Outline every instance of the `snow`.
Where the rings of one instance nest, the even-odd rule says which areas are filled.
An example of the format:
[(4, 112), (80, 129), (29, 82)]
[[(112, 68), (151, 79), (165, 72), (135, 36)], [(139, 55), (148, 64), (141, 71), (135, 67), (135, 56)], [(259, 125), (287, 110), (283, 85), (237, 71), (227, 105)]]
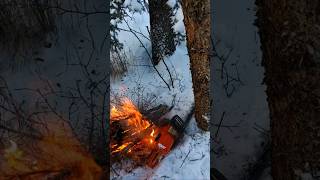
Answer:
[(180, 32), (184, 34), (185, 34), (185, 31), (183, 19), (183, 13), (182, 8), (179, 8), (176, 13), (175, 17), (177, 21), (175, 25), (174, 24), (174, 28), (176, 32)]
[(143, 7), (138, 1), (139, 0), (125, 0), (124, 5), (124, 6), (130, 8), (128, 9), (136, 11), (140, 11), (144, 8)]
[[(217, 58), (214, 59), (213, 64), (214, 70), (213, 74), (214, 118), (214, 123), (218, 124), (223, 113), (225, 114), (222, 125), (235, 125), (238, 127), (228, 128), (220, 128), (218, 136), (213, 144), (213, 149), (219, 153), (212, 157), (216, 168), (220, 171), (230, 180), (237, 180), (245, 173), (248, 162), (255, 162), (257, 152), (261, 151), (260, 143), (265, 140), (260, 133), (253, 127), (259, 126), (269, 131), (269, 112), (267, 104), (265, 91), (266, 87), (262, 85), (264, 69), (261, 65), (261, 54), (259, 37), (257, 28), (253, 25), (255, 17), (255, 0), (238, 1), (226, 0), (224, 1), (216, 1), (213, 6), (213, 21), (214, 41), (221, 41), (216, 47), (220, 56), (228, 54), (231, 50), (230, 57), (226, 60), (224, 72), (228, 72), (229, 75), (236, 78), (239, 76), (241, 81), (231, 81), (227, 86), (226, 79), (226, 73), (221, 80), (221, 70), (222, 62)], [(213, 131), (217, 131), (216, 127)]]
[(173, 8), (175, 6), (176, 2), (176, 0), (168, 0), (167, 3), (169, 6)]
[(123, 170), (117, 173), (122, 174), (117, 177), (113, 177), (113, 179), (150, 179), (155, 180), (164, 178), (173, 179), (187, 179), (185, 180), (209, 179), (210, 174), (209, 167), (209, 153), (203, 150), (208, 148), (209, 144), (209, 135), (208, 133), (204, 135), (202, 134), (195, 134), (192, 136), (186, 136), (183, 140), (183, 144), (178, 147), (174, 150), (164, 159), (160, 163), (159, 167), (156, 167), (156, 169), (151, 169), (147, 167), (141, 167), (134, 169), (131, 173), (127, 173)]
[[(131, 55), (129, 61), (130, 65), (127, 73), (119, 80), (112, 80), (111, 87), (111, 94), (130, 97), (137, 105), (142, 98), (154, 97), (156, 99), (153, 105), (166, 104), (170, 106), (175, 101), (175, 107), (168, 115), (169, 119), (176, 114), (183, 118), (188, 114), (194, 101), (188, 53), (186, 46), (186, 42), (182, 42), (177, 48), (173, 55), (165, 59), (172, 75), (174, 88), (169, 89), (151, 66), (152, 65), (140, 43), (131, 32), (121, 31), (119, 34), (119, 41), (124, 43), (126, 53)], [(194, 117), (186, 130), (186, 134), (179, 145), (169, 153), (169, 155), (163, 159), (157, 167), (153, 169), (146, 167), (140, 167), (135, 169), (130, 172), (126, 172), (123, 167), (113, 166), (118, 175), (112, 171), (111, 178), (116, 179), (201, 179), (209, 179), (210, 173), (209, 132), (203, 132), (197, 128)], [(146, 35), (148, 34), (146, 26), (149, 26), (149, 16), (145, 11), (140, 14), (131, 14), (134, 19), (127, 18), (128, 23), (131, 28)], [(180, 7), (176, 16), (178, 21), (174, 28), (175, 31), (185, 33), (183, 22), (183, 15)], [(161, 62), (156, 67), (164, 78), (170, 85), (170, 77), (163, 63)], [(145, 38), (137, 34), (149, 51), (151, 46), (150, 42)], [(125, 23), (122, 23), (118, 26), (124, 29), (129, 29)]]

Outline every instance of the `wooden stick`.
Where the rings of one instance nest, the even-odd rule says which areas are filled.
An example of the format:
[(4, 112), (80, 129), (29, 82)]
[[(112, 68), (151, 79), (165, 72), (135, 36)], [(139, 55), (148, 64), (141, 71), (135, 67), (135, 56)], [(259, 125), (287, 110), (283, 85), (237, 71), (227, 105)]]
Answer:
[(215, 137), (219, 136), (218, 135), (219, 130), (221, 126), (223, 119), (224, 119), (225, 111), (224, 111), (221, 117), (218, 128), (216, 132)]

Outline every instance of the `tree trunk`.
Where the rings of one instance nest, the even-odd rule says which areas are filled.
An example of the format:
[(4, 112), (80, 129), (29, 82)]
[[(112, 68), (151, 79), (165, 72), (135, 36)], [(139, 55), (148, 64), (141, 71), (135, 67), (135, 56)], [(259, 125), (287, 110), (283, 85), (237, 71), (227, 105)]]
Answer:
[(193, 84), (195, 103), (195, 117), (199, 128), (204, 130), (208, 130), (208, 121), (206, 117), (208, 114), (210, 109), (209, 98), (209, 60), (210, 38), (210, 0), (182, 0), (182, 7), (184, 15), (184, 22), (186, 30), (188, 51), (190, 59), (190, 64)]
[(265, 77), (265, 81), (267, 85), (267, 91), (271, 122), (272, 152), (272, 175), (275, 180), (297, 179), (297, 174), (304, 172), (313, 172), (320, 169), (320, 106), (320, 28), (319, 24), (320, 16), (320, 1), (316, 0), (257, 0), (258, 11), (257, 13), (258, 19), (257, 24), (260, 30), (260, 34), (263, 53), (263, 64), (266, 70)]
[(152, 61), (154, 65), (157, 65), (163, 58), (163, 57), (172, 55), (175, 50), (176, 49), (174, 40), (175, 34), (173, 29), (173, 25), (174, 25), (172, 17), (174, 16), (173, 14), (173, 10), (170, 6), (166, 4), (167, 0), (149, 0), (150, 28), (150, 34), (152, 45)]

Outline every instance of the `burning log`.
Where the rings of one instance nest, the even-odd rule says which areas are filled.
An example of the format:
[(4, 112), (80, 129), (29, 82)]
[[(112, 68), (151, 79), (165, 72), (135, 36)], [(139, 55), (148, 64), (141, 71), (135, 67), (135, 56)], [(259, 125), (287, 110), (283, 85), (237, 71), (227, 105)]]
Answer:
[(129, 100), (129, 99), (125, 98), (121, 100), (120, 106), (116, 108), (115, 106), (112, 107), (110, 116), (111, 142), (110, 146), (111, 150), (111, 160), (117, 160), (122, 157), (132, 157), (132, 159), (144, 159), (148, 156), (149, 152), (147, 152), (149, 148), (142, 148), (146, 144), (145, 140), (152, 132), (155, 127), (148, 119), (141, 114), (136, 106)]
[(158, 126), (162, 126), (169, 123), (169, 120), (167, 119), (165, 119), (165, 115), (173, 109), (173, 106), (170, 107), (170, 108), (166, 105), (162, 105), (162, 104), (154, 108), (150, 109), (143, 113), (145, 117), (146, 117), (151, 120), (154, 124)]
[[(169, 112), (172, 108), (167, 108), (169, 106), (161, 105), (148, 111), (147, 116), (143, 116), (129, 99), (126, 98), (121, 101), (120, 106), (111, 108), (111, 113), (110, 121), (112, 137), (111, 138), (111, 160), (119, 160), (124, 157), (129, 158), (139, 165), (147, 165), (152, 168), (155, 167), (162, 158), (169, 153), (178, 138), (180, 138), (183, 133), (187, 123), (189, 122), (194, 112), (194, 107), (187, 117), (185, 123), (180, 117), (176, 115), (170, 120), (163, 118), (165, 114)], [(148, 117), (155, 118), (151, 121)], [(157, 122), (156, 124), (152, 122)]]

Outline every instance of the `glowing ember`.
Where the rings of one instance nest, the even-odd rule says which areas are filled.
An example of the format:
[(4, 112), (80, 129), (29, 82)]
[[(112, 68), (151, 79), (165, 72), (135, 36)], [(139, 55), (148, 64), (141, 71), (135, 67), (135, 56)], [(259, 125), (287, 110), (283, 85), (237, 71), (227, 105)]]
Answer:
[(152, 131), (151, 136), (153, 137), (154, 136), (154, 132), (155, 132), (153, 128)]
[(122, 150), (130, 144), (132, 143), (128, 142), (129, 143), (126, 143), (122, 145), (112, 152), (115, 153), (113, 152), (118, 152)]

